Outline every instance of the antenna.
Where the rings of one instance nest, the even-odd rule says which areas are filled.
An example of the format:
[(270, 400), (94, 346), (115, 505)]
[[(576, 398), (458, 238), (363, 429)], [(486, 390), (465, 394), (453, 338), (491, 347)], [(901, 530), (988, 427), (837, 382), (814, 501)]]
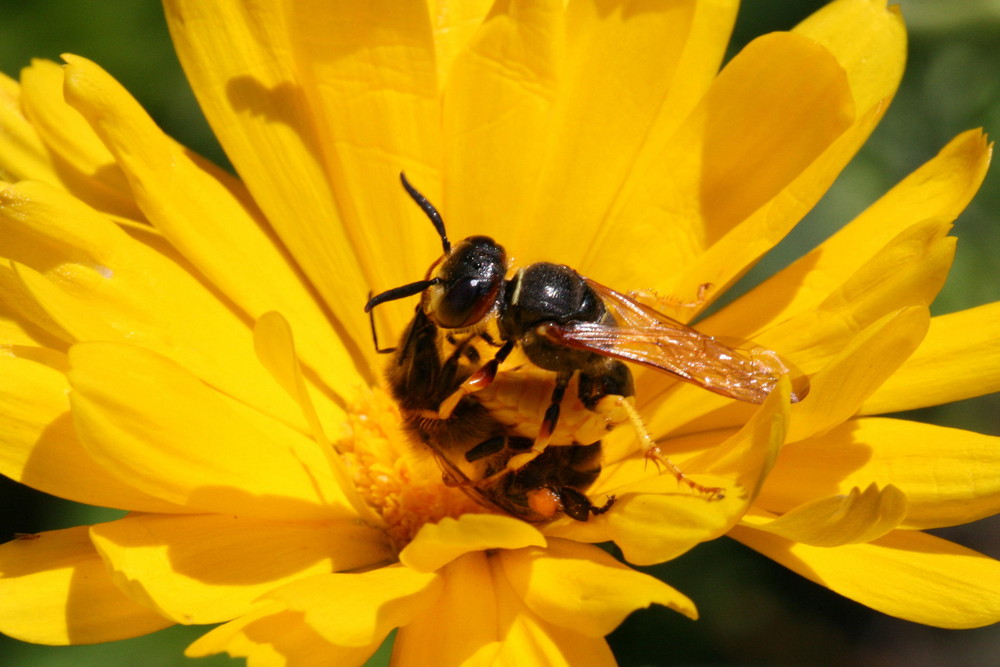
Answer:
[(451, 245), (447, 237), (444, 224), (440, 214), (430, 201), (411, 185), (406, 178), (404, 172), (400, 172), (400, 179), (404, 188), (411, 197), (429, 218), (442, 241), (443, 250), (445, 255), (450, 254), (451, 249)]

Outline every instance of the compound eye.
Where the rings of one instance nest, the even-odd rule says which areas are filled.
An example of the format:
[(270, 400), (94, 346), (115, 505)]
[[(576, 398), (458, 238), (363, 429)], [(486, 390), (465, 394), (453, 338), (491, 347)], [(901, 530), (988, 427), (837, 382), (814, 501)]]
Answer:
[(433, 315), (439, 326), (446, 328), (461, 328), (471, 326), (483, 319), (492, 307), (496, 297), (499, 284), (496, 279), (470, 278), (462, 278), (441, 286), (441, 292), (433, 307)]

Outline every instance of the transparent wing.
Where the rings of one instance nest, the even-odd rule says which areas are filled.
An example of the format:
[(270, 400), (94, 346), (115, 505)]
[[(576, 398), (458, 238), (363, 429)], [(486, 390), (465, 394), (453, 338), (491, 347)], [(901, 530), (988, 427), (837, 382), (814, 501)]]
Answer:
[(783, 375), (791, 375), (793, 386), (792, 402), (803, 399), (808, 391), (808, 379), (783, 360), (774, 352), (753, 343), (726, 341), (704, 334), (625, 295), (586, 278), (588, 283), (602, 299), (617, 323), (607, 324), (584, 322), (546, 325), (543, 334), (549, 339), (571, 348), (581, 349), (643, 365), (665, 372), (719, 394), (746, 402), (762, 403)]

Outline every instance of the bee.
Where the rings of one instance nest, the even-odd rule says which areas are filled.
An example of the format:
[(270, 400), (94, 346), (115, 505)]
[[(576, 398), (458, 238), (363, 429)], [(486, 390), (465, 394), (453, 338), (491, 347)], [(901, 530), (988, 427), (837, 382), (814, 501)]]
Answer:
[[(600, 284), (565, 265), (541, 262), (519, 268), (509, 277), (506, 250), (489, 236), (470, 236), (452, 247), (439, 211), (400, 174), (403, 187), (431, 221), (441, 240), (443, 253), (429, 268), (424, 279), (371, 295), (364, 309), (370, 314), (381, 303), (421, 295), (414, 316), (398, 348), (379, 350), (372, 317), (372, 332), (379, 352), (397, 352), (388, 374), (390, 388), (410, 428), (436, 454), (449, 483), (458, 484), (480, 500), (528, 520), (544, 521), (563, 513), (582, 522), (609, 509), (613, 499), (601, 506), (593, 506), (584, 494), (600, 471), (600, 441), (593, 435), (631, 421), (645, 455), (667, 467), (678, 480), (711, 497), (722, 497), (724, 489), (700, 487), (660, 453), (634, 407), (634, 381), (626, 362), (645, 366), (728, 397), (751, 403), (762, 403), (783, 375), (793, 374), (792, 402), (803, 399), (809, 384), (775, 353), (752, 343), (729, 344), (681, 323), (627, 295)], [(531, 367), (552, 379), (547, 405), (536, 425), (504, 423), (486, 397), (490, 387), (505, 380), (499, 368), (517, 349)], [(573, 379), (577, 403), (594, 418), (576, 432), (558, 434), (560, 414)], [(480, 343), (484, 343), (493, 355), (483, 361)], [(442, 354), (445, 343), (452, 351)]]
[(480, 503), (500, 509), (518, 518), (537, 523), (548, 521), (563, 513), (576, 520), (583, 521), (610, 508), (613, 498), (600, 507), (593, 505), (584, 493), (600, 472), (600, 443), (554, 447), (516, 471), (508, 468), (508, 462), (514, 456), (531, 448), (533, 439), (514, 435), (480, 402), (470, 397), (459, 401), (446, 419), (439, 416), (439, 407), (471, 373), (470, 366), (481, 359), (474, 342), (482, 339), (480, 334), (470, 334), (459, 340), (452, 336), (445, 336), (443, 346), (439, 328), (419, 305), (397, 348), (382, 349), (378, 351), (396, 353), (387, 373), (390, 392), (401, 409), (405, 427), (414, 438), (425, 445), (435, 454), (447, 484), (460, 487)]

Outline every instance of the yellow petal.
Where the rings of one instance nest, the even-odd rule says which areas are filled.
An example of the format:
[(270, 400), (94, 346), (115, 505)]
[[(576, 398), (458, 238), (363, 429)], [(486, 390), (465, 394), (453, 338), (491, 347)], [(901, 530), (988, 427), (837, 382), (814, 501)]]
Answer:
[(0, 545), (0, 632), (22, 640), (46, 644), (84, 644), (106, 642), (143, 635), (173, 625), (171, 621), (133, 602), (116, 587), (88, 538), (86, 526), (28, 536)]
[[(720, 443), (719, 431), (707, 434), (713, 446), (701, 454), (682, 461), (682, 469), (689, 478), (705, 486), (723, 488), (724, 498), (709, 498), (679, 484), (666, 472), (650, 477), (648, 462), (639, 457), (611, 466), (595, 491), (616, 495), (617, 501), (611, 512), (589, 523), (607, 527), (607, 539), (613, 539), (629, 562), (646, 565), (667, 561), (680, 555), (699, 543), (721, 535), (736, 523), (752, 502), (783, 441), (788, 420), (788, 383), (784, 381), (743, 427)], [(671, 455), (673, 442), (667, 441), (663, 452)], [(620, 488), (609, 486), (617, 480), (626, 480)], [(587, 541), (601, 541), (596, 534)]]
[(0, 73), (0, 81), (3, 85), (0, 89), (0, 180), (11, 182), (27, 179), (43, 180), (52, 183), (59, 183), (59, 177), (52, 162), (52, 157), (39, 136), (37, 131), (25, 117), (21, 105), (21, 91), (17, 82)]
[[(15, 350), (12, 346), (47, 348), (52, 352), (64, 353), (73, 340), (73, 336), (55, 322), (40, 306), (21, 282), (9, 261), (0, 261), (0, 317), (4, 322), (4, 337), (1, 344), (6, 348), (4, 353), (25, 356), (25, 350)], [(57, 363), (52, 367), (60, 368)]]
[(698, 617), (692, 602), (673, 588), (649, 575), (638, 572), (624, 565), (598, 547), (557, 538), (552, 540), (546, 549), (529, 548), (503, 552), (499, 556), (505, 574), (512, 587), (530, 609), (547, 621), (591, 637), (602, 637), (610, 633), (632, 612), (655, 603), (671, 608), (693, 619)]
[(779, 537), (745, 527), (737, 527), (730, 532), (731, 536), (798, 573), (847, 597), (887, 614), (919, 623), (946, 628), (968, 628), (986, 626), (1000, 621), (1000, 562), (981, 554), (936, 537), (919, 532), (897, 530), (874, 542), (826, 548), (794, 543)]
[(879, 414), (913, 409), (961, 400), (994, 392), (1000, 390), (1000, 301), (967, 310), (932, 318), (928, 333), (915, 352), (861, 407), (862, 414)]
[(729, 41), (739, 8), (739, 0), (696, 1), (693, 16), (680, 62), (674, 74), (668, 95), (656, 125), (651, 131), (648, 143), (643, 150), (661, 146), (672, 136), (677, 127), (698, 104), (710, 88), (718, 73), (729, 45)]
[[(616, 259), (615, 266), (603, 266), (593, 277), (607, 284), (628, 288), (654, 288), (686, 298), (687, 292), (675, 290), (677, 283), (694, 286), (709, 282), (722, 289), (784, 235), (798, 219), (796, 215), (750, 215), (776, 198), (787, 197), (782, 191), (852, 123), (853, 106), (844, 72), (830, 52), (806, 38), (786, 33), (776, 33), (755, 40), (728, 64), (698, 107), (647, 167), (630, 178), (594, 246), (596, 252)], [(688, 270), (699, 276), (693, 284), (684, 282)], [(662, 266), (671, 266), (670, 277), (664, 278)]]
[(301, 612), (284, 611), (281, 604), (271, 603), (228, 623), (215, 628), (190, 645), (184, 654), (189, 657), (202, 657), (225, 651), (234, 657), (246, 657), (248, 667), (258, 667), (314, 665), (332, 665), (347, 667), (362, 665), (378, 647), (378, 643), (365, 647), (342, 647), (331, 644), (305, 622)]
[(264, 599), (280, 601), (291, 611), (304, 612), (304, 621), (331, 643), (341, 646), (367, 646), (380, 641), (394, 628), (405, 625), (421, 614), (426, 614), (442, 593), (441, 577), (433, 573), (419, 573), (397, 564), (365, 572), (352, 574), (338, 573), (314, 576), (288, 584), (267, 594)]
[(845, 421), (857, 412), (861, 405), (898, 367), (913, 351), (925, 335), (929, 322), (929, 314), (926, 308), (918, 306), (893, 313), (882, 318), (863, 331), (826, 366), (812, 377), (810, 395), (791, 408), (791, 425), (786, 441), (793, 442), (825, 432)]
[[(370, 335), (367, 320), (362, 310), (368, 289), (384, 288), (363, 272), (353, 248), (357, 231), (345, 225), (334, 195), (324, 158), (316, 152), (322, 145), (315, 123), (318, 110), (310, 108), (304, 95), (283, 5), (229, 0), (207, 3), (197, 0), (169, 0), (163, 4), (173, 42), (199, 103), (216, 135), (258, 206), (315, 288), (329, 306), (345, 340), (367, 341)], [(330, 3), (307, 3), (314, 16), (331, 11)], [(375, 366), (375, 354), (366, 347), (360, 351)], [(372, 227), (383, 218), (363, 221), (365, 227)], [(365, 379), (374, 380), (374, 372)]]
[(607, 524), (607, 536), (620, 547), (626, 561), (638, 565), (649, 565), (667, 561), (680, 555), (702, 542), (722, 535), (736, 522), (745, 506), (746, 491), (734, 486), (728, 478), (700, 475), (688, 475), (692, 480), (704, 485), (725, 488), (727, 495), (722, 499), (714, 499), (681, 485), (669, 474), (664, 474), (636, 486), (623, 488), (624, 493), (616, 494), (616, 500), (611, 512), (598, 518)]
[(18, 262), (18, 276), (29, 293), (56, 323), (78, 340), (117, 340), (140, 344), (179, 361), (215, 387), (293, 425), (306, 427), (297, 406), (256, 362), (250, 332), (245, 323), (187, 271), (126, 234), (107, 219), (65, 193), (39, 183), (26, 182), (0, 190), (0, 214), (6, 221), (0, 228), (3, 251)]
[[(321, 151), (343, 221), (366, 275), (387, 281), (381, 284), (360, 284), (352, 290), (361, 305), (365, 288), (381, 290), (419, 279), (432, 259), (439, 255), (440, 243), (428, 222), (400, 186), (398, 175), (402, 170), (434, 202), (440, 202), (441, 136), (440, 99), (435, 60), (435, 44), (427, 2), (401, 3), (390, 0), (371, 0), (363, 3), (296, 2), (287, 4), (287, 23), (302, 91), (314, 113)], [(327, 272), (338, 272), (340, 267), (329, 263)]]
[[(745, 337), (756, 337), (760, 331), (799, 315), (813, 312), (840, 290), (850, 275), (857, 288), (844, 300), (869, 299), (872, 291), (871, 281), (897, 283), (900, 269), (925, 271), (931, 256), (929, 243), (941, 244), (938, 239), (969, 202), (981, 183), (989, 163), (990, 149), (981, 130), (971, 130), (956, 137), (933, 158), (904, 179), (861, 214), (814, 250), (779, 272), (703, 324), (716, 332), (738, 332)], [(920, 247), (920, 230), (924, 230), (925, 248)], [(901, 285), (901, 290), (915, 291), (916, 286)], [(924, 298), (932, 298), (935, 292), (925, 290)], [(932, 234), (935, 224), (942, 230)], [(802, 331), (811, 331), (813, 327), (805, 326)], [(869, 280), (859, 280), (867, 273)]]
[[(815, 204), (865, 141), (885, 112), (902, 76), (906, 50), (906, 33), (897, 8), (887, 7), (885, 2), (866, 0), (842, 0), (831, 3), (795, 28), (794, 33), (815, 41), (831, 53), (845, 72), (855, 113), (853, 123), (772, 200), (756, 210), (748, 220), (676, 279), (673, 287), (663, 287), (665, 293), (684, 296), (694, 295), (698, 286), (710, 280), (718, 287), (727, 283), (723, 280), (744, 269), (762, 247), (756, 229), (772, 237), (783, 233)], [(768, 310), (781, 300), (772, 299), (768, 304)]]
[(456, 519), (446, 517), (436, 524), (425, 524), (411, 543), (400, 552), (399, 561), (410, 568), (420, 572), (433, 572), (466, 552), (490, 549), (515, 549), (530, 546), (545, 546), (545, 539), (534, 526), (505, 516), (486, 514), (465, 514)]
[(343, 460), (327, 436), (315, 408), (315, 402), (308, 390), (298, 358), (290, 325), (280, 313), (272, 311), (264, 314), (257, 322), (254, 328), (254, 345), (259, 360), (284, 389), (299, 405), (309, 425), (312, 436), (319, 445), (336, 482), (345, 494), (356, 514), (373, 525), (379, 524), (380, 520), (374, 511), (363, 499), (354, 484)]
[[(519, 210), (484, 209), (496, 229), (510, 215), (509, 224), (521, 231), (515, 238), (507, 231), (509, 250), (522, 260), (555, 259), (588, 273), (591, 268), (581, 261), (616, 195), (628, 177), (639, 154), (661, 123), (675, 123), (678, 110), (670, 96), (679, 65), (690, 40), (697, 2), (680, 2), (598, 6), (589, 2), (570, 2), (565, 11), (564, 33), (554, 40), (563, 65), (558, 68), (554, 102), (549, 116), (542, 164), (529, 165), (533, 172), (521, 175), (529, 189), (515, 192)], [(470, 200), (482, 199), (473, 191), (463, 193)], [(517, 138), (522, 151), (525, 137)], [(500, 169), (488, 172), (492, 178)]]
[(91, 343), (76, 345), (70, 352), (71, 403), (75, 425), (86, 448), (101, 465), (149, 494), (201, 511), (274, 519), (322, 519), (353, 516), (316, 442), (208, 387), (176, 363), (142, 348), (123, 344)]
[[(456, 667), (464, 665), (499, 665), (515, 667), (525, 664), (582, 667), (610, 667), (615, 664), (609, 648), (602, 638), (594, 638), (545, 622), (531, 611), (508, 582), (498, 561), (481, 552), (467, 554), (450, 563), (442, 570), (445, 584), (443, 593), (430, 613), (423, 614), (398, 632), (393, 653), (394, 661), (404, 664)], [(463, 632), (454, 632), (459, 626)]]
[(225, 621), (247, 613), (255, 599), (283, 584), (315, 574), (366, 567), (392, 558), (380, 531), (350, 522), (274, 522), (234, 516), (159, 516), (137, 515), (91, 527), (91, 539), (121, 587), (135, 600), (177, 622), (187, 624)]
[(834, 53), (848, 75), (855, 103), (858, 109), (867, 109), (874, 105), (888, 102), (895, 90), (902, 74), (906, 55), (906, 32), (898, 5), (890, 5), (884, 0), (839, 0), (830, 3), (814, 13), (795, 27), (794, 31), (818, 42)]
[[(792, 425), (787, 441), (795, 441), (834, 427), (856, 413), (862, 404), (898, 367), (912, 352), (922, 339), (928, 326), (929, 316), (925, 305), (906, 308), (886, 315), (852, 337), (847, 337), (858, 322), (852, 320), (853, 311), (850, 304), (844, 304), (844, 311), (816, 317), (825, 330), (817, 329), (817, 336), (823, 333), (836, 340), (842, 340), (840, 348), (817, 343), (816, 362), (823, 360), (821, 369), (810, 374), (811, 389), (806, 399), (792, 407)], [(694, 387), (682, 386), (668, 396), (659, 397), (657, 412), (649, 422), (654, 433), (671, 432), (681, 435), (744, 423), (751, 413), (753, 406), (713, 396), (705, 396), (706, 392)], [(796, 333), (789, 329), (787, 335), (801, 337), (803, 344), (808, 333)], [(904, 292), (898, 291), (898, 299), (909, 299)], [(783, 349), (779, 346), (767, 346), (773, 349)]]
[(91, 505), (138, 511), (167, 512), (185, 511), (181, 507), (146, 494), (115, 477), (96, 463), (79, 442), (69, 413), (68, 382), (63, 374), (44, 365), (22, 359), (0, 357), (0, 377), (4, 378), (0, 391), (0, 472), (15, 481), (56, 496)]
[[(397, 633), (393, 650), (394, 660), (401, 665), (438, 665), (445, 667), (456, 665), (486, 665), (495, 664), (503, 629), (500, 618), (504, 611), (495, 589), (495, 571), (499, 566), (496, 559), (488, 557), (485, 552), (471, 552), (457, 558), (442, 568), (442, 583), (440, 596), (428, 613), (417, 616)], [(455, 632), (454, 628), (462, 628), (462, 632)]]
[(735, 434), (713, 449), (684, 461), (686, 468), (733, 479), (736, 486), (746, 490), (744, 501), (747, 507), (756, 498), (776, 459), (786, 437), (790, 415), (790, 402), (791, 383), (787, 377), (782, 378), (750, 420)]
[[(663, 453), (670, 456), (689, 479), (706, 486), (723, 488), (724, 499), (706, 497), (677, 482), (668, 471), (659, 471), (642, 457), (636, 456), (605, 467), (592, 493), (614, 495), (617, 500), (611, 512), (584, 525), (587, 530), (581, 530), (575, 525), (546, 532), (589, 542), (600, 542), (613, 539), (629, 562), (645, 565), (662, 562), (675, 558), (697, 544), (722, 534), (738, 521), (755, 497), (783, 442), (788, 421), (788, 382), (783, 382), (740, 430), (703, 432), (680, 440), (672, 439), (662, 443)], [(702, 452), (691, 457), (689, 451)]]
[(253, 319), (273, 309), (282, 312), (296, 328), (304, 359), (340, 396), (350, 396), (358, 378), (351, 372), (355, 362), (333, 334), (325, 314), (312, 298), (310, 287), (302, 280), (240, 184), (220, 170), (194, 160), (156, 127), (135, 100), (105, 72), (86, 59), (66, 56), (66, 99), (82, 113), (112, 152), (128, 178), (138, 204), (153, 225), (218, 289), (230, 298)]
[(458, 54), (466, 48), (476, 32), (493, 4), (492, 0), (465, 0), (459, 4), (446, 0), (432, 0), (428, 3), (430, 18), (433, 24), (436, 53), (437, 82), (439, 87), (443, 86)]
[(881, 489), (873, 482), (863, 492), (857, 487), (853, 487), (848, 494), (819, 498), (794, 508), (765, 524), (754, 524), (755, 528), (793, 541), (821, 547), (830, 547), (871, 541), (883, 536), (901, 524), (907, 513), (907, 497), (892, 484)]
[(66, 103), (63, 93), (63, 67), (51, 61), (34, 60), (31, 67), (22, 70), (22, 102), (26, 117), (30, 120), (58, 164), (59, 181), (46, 181), (52, 185), (60, 185), (93, 208), (109, 214), (137, 221), (144, 221), (122, 171), (115, 163), (113, 157), (80, 114)]
[(594, 637), (547, 622), (532, 612), (504, 576), (500, 576), (499, 568), (494, 567), (493, 580), (498, 610), (498, 634), (499, 644), (494, 664), (512, 667), (517, 667), (525, 663), (566, 667), (610, 667), (615, 664), (609, 648), (602, 637)]
[(556, 625), (546, 623), (527, 614), (519, 614), (511, 619), (508, 630), (492, 664), (504, 667), (518, 667), (527, 663), (563, 667), (612, 667), (617, 664), (606, 641), (599, 637), (590, 637)]
[(564, 54), (565, 12), (562, 1), (546, 0), (532, 3), (496, 3), (465, 51), (456, 58), (443, 95), (441, 111), (445, 132), (442, 138), (445, 169), (444, 215), (451, 235), (458, 239), (471, 234), (489, 234), (516, 252), (535, 251), (516, 236), (520, 228), (511, 222), (527, 220), (529, 199), (548, 147), (550, 113), (555, 103)]
[(781, 513), (817, 497), (846, 493), (853, 487), (861, 487), (871, 483), (896, 486), (907, 496), (909, 507), (903, 527), (922, 529), (968, 523), (1000, 512), (1000, 478), (993, 472), (1000, 463), (1000, 438), (950, 428), (895, 419), (869, 418), (850, 420), (822, 436), (807, 439), (785, 446), (758, 499), (759, 505), (773, 512)]

